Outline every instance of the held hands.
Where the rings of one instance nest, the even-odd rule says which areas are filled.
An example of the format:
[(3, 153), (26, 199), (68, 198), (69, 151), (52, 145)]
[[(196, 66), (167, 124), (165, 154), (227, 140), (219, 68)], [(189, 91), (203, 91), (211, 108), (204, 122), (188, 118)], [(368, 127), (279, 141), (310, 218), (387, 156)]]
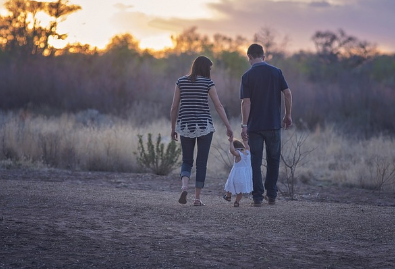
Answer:
[(246, 128), (243, 128), (241, 134), (242, 140), (244, 141), (248, 141), (248, 136)]
[(227, 136), (230, 138), (228, 139), (232, 139), (228, 141), (233, 141), (233, 130), (232, 132), (231, 128), (227, 128)]

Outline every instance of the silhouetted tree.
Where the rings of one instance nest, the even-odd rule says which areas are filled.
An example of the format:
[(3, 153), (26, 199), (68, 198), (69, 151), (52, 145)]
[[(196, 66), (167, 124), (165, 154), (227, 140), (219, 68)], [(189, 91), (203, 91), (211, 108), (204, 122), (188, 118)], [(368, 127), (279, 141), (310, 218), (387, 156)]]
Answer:
[[(63, 19), (68, 15), (82, 8), (77, 5), (68, 5), (68, 0), (59, 0), (55, 2), (44, 2), (28, 0), (8, 0), (4, 5), (8, 12), (9, 16), (0, 17), (0, 49), (14, 55), (50, 55), (54, 52), (49, 43), (50, 39), (65, 39), (68, 35), (58, 33), (57, 28), (59, 21)], [(48, 26), (42, 26), (36, 15), (42, 12), (50, 16), (51, 19)]]
[(355, 37), (347, 34), (341, 28), (337, 32), (327, 31), (318, 31), (313, 35), (312, 39), (315, 45), (318, 55), (323, 62), (328, 64), (332, 64), (341, 61), (345, 66), (353, 68), (363, 63), (371, 56), (375, 53), (375, 46), (366, 41), (360, 41)]
[(213, 46), (214, 53), (220, 53), (224, 51), (226, 51), (237, 52), (243, 55), (245, 55), (245, 48), (247, 45), (247, 39), (241, 36), (238, 36), (234, 39), (231, 38), (226, 36), (219, 33), (218, 33), (213, 36), (214, 43)]
[(106, 47), (105, 51), (118, 50), (137, 51), (135, 52), (139, 51), (139, 43), (132, 35), (127, 33), (128, 34), (118, 35), (114, 36)]
[(203, 36), (196, 32), (197, 28), (195, 26), (185, 30), (180, 34), (176, 36), (171, 36), (171, 39), (174, 45), (173, 49), (171, 51), (177, 54), (186, 53), (203, 53), (207, 56), (211, 56), (212, 52), (213, 45), (209, 39), (206, 35)]
[(74, 43), (72, 44), (67, 44), (64, 48), (58, 49), (55, 52), (55, 56), (65, 55), (72, 54), (76, 54), (89, 55), (98, 54), (99, 52), (98, 48), (97, 47), (93, 47), (88, 44)]
[(269, 62), (273, 57), (280, 58), (284, 57), (285, 51), (288, 42), (288, 38), (286, 35), (279, 43), (278, 38), (279, 40), (279, 34), (273, 29), (269, 27), (262, 27), (259, 32), (254, 35), (253, 41), (262, 45), (264, 49), (266, 58)]

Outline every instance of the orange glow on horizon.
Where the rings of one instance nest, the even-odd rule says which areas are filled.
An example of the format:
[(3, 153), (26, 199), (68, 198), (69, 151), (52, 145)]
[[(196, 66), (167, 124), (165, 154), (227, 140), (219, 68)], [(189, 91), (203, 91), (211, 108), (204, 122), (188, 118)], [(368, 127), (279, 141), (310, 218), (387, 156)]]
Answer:
[[(185, 4), (183, 0), (166, 0), (166, 3), (158, 0), (145, 1), (137, 0), (98, 1), (86, 0), (69, 0), (69, 5), (80, 5), (81, 9), (58, 21), (57, 33), (67, 35), (66, 40), (55, 40), (51, 37), (50, 45), (57, 49), (61, 49), (70, 44), (79, 44), (86, 45), (102, 50), (110, 43), (113, 37), (129, 33), (139, 42), (139, 47), (143, 50), (160, 51), (165, 50), (174, 46), (170, 36), (176, 36), (195, 25), (198, 34), (213, 39), (215, 33), (222, 34), (233, 39), (238, 35), (249, 40), (253, 39), (254, 34), (258, 33), (261, 27), (269, 26), (276, 20), (276, 16), (292, 8), (295, 14), (286, 18), (280, 23), (275, 23), (275, 30), (279, 32), (281, 36), (289, 37), (290, 42), (282, 48), (288, 52), (309, 51), (314, 51), (314, 45), (311, 39), (312, 34), (318, 30), (334, 30), (340, 27), (344, 29), (346, 33), (368, 42), (377, 41), (377, 52), (382, 53), (395, 53), (395, 39), (386, 34), (391, 29), (379, 19), (369, 25), (370, 32), (362, 32), (363, 27), (355, 27), (356, 23), (349, 23), (354, 19), (363, 24), (366, 20), (360, 19), (364, 17), (354, 10), (361, 10), (370, 15), (367, 5), (353, 0), (329, 0), (325, 1), (305, 0), (250, 0), (260, 7), (266, 7), (271, 10), (263, 17), (251, 7), (247, 7), (237, 0), (201, 0), (189, 1), (187, 5), (189, 11), (185, 12)], [(37, 18), (42, 26), (48, 27), (50, 19), (48, 15), (39, 13)], [(291, 23), (302, 15), (307, 16), (302, 27)], [(9, 16), (8, 12), (4, 7), (5, 0), (0, 0), (0, 16)], [(310, 10), (322, 12), (318, 20), (314, 12), (305, 13)], [(328, 19), (340, 13), (337, 20)], [(383, 14), (387, 15), (386, 10), (382, 10)], [(345, 12), (335, 12), (341, 9)], [(245, 17), (246, 11), (250, 15)]]

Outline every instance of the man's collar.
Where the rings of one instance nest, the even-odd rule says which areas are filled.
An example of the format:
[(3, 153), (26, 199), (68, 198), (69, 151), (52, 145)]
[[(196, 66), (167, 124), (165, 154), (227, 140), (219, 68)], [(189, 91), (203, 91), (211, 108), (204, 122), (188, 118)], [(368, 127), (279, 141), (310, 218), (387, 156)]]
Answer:
[(268, 64), (264, 61), (262, 62), (254, 63), (251, 67), (259, 66)]

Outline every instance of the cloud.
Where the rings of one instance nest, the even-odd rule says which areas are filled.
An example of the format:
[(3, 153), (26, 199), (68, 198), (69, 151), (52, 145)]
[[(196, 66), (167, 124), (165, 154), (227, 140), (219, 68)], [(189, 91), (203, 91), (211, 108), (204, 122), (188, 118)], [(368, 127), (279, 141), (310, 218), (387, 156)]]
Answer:
[(125, 11), (130, 8), (132, 8), (135, 6), (131, 5), (126, 5), (121, 3), (118, 3), (114, 4), (114, 7), (119, 10), (121, 11)]
[(332, 5), (326, 1), (322, 1), (318, 2), (315, 1), (308, 4), (313, 7), (320, 7), (322, 8), (329, 7)]
[(198, 26), (198, 32), (210, 34), (221, 33), (232, 37), (238, 35), (251, 39), (262, 27), (268, 27), (274, 29), (290, 39), (289, 49), (313, 49), (313, 43), (311, 38), (316, 31), (336, 30), (342, 29), (348, 34), (363, 40), (395, 50), (395, 36), (392, 29), (395, 24), (395, 16), (391, 15), (395, 7), (395, 1), (389, 0), (377, 0), (329, 1), (276, 1), (246, 0), (242, 1), (234, 0), (222, 0), (218, 2), (207, 5), (217, 16), (212, 19), (202, 19), (198, 20), (174, 18), (166, 19), (158, 17), (150, 20), (149, 25), (154, 28), (179, 31), (194, 26)]
[[(146, 36), (151, 36), (163, 33), (163, 28), (159, 27), (155, 22), (156, 20), (154, 16), (147, 15), (141, 12), (135, 11), (130, 11), (122, 10), (117, 12), (110, 18), (110, 22), (113, 26), (115, 28), (120, 32), (130, 32), (134, 36), (139, 39)], [(168, 23), (170, 24), (166, 24), (166, 30), (178, 30), (178, 27), (171, 27), (172, 23)]]

